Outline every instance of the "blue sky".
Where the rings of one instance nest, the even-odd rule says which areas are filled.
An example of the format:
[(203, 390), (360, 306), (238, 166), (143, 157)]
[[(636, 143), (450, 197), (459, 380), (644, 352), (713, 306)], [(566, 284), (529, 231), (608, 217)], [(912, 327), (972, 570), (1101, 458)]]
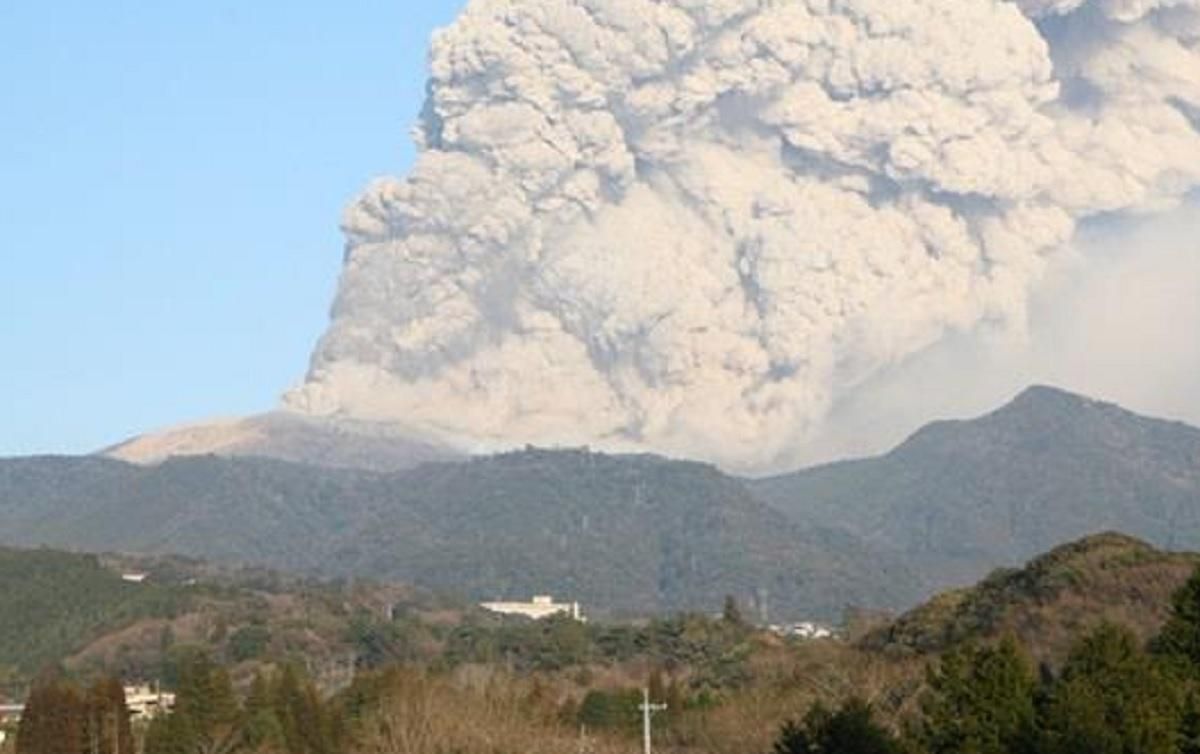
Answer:
[(272, 0), (151, 3), (131, 0), (42, 3), (17, 0), (0, 4), (0, 232), (0, 455), (88, 451), (138, 432), (188, 420), (263, 411), (302, 376), (312, 344), (323, 329), (341, 261), (340, 212), (373, 176), (402, 172), (413, 159), (408, 132), (423, 99), (427, 43), (431, 30), (454, 19), (462, 0), (352, 0), (340, 3)]

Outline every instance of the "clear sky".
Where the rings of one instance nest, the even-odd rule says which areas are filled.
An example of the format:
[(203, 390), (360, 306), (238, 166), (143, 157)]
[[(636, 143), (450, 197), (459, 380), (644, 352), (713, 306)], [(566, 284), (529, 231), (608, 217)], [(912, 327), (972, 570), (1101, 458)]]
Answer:
[(341, 261), (340, 214), (346, 203), (374, 176), (402, 172), (413, 158), (408, 132), (423, 99), (427, 43), (431, 30), (452, 20), (463, 0), (234, 1), (0, 2), (0, 419), (0, 455), (87, 451), (149, 429), (195, 419), (255, 412), (272, 407), (282, 390), (301, 379), (313, 343), (322, 330)]

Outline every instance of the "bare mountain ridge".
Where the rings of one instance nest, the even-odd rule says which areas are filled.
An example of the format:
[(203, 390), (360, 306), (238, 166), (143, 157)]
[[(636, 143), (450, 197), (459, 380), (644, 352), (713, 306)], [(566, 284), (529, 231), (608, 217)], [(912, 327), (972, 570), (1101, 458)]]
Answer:
[(1053, 388), (1037, 386), (1026, 390), (1009, 404), (978, 419), (931, 423), (885, 456), (834, 464), (751, 482), (755, 494), (790, 517), (810, 525), (840, 528), (864, 539), (870, 546), (896, 555), (916, 569), (935, 588), (970, 583), (998, 565), (1014, 565), (1061, 542), (1109, 529), (1126, 533), (1168, 549), (1200, 548), (1200, 430), (1185, 424), (1143, 417), (1106, 402), (1096, 401)]
[(443, 445), (414, 437), (402, 428), (393, 425), (332, 418), (309, 417), (290, 412), (278, 411), (238, 419), (222, 420), (187, 425), (141, 435), (99, 451), (98, 455), (143, 465), (160, 463), (170, 458), (209, 455), (228, 457), (261, 457), (333, 468), (356, 468), (374, 471), (401, 471), (429, 462), (459, 459), (464, 455)]

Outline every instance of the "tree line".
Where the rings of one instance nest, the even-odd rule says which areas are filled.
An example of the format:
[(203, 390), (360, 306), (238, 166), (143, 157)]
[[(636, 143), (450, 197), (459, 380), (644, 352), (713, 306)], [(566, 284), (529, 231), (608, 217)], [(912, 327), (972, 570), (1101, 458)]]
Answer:
[(947, 652), (928, 672), (919, 714), (895, 732), (878, 721), (871, 704), (853, 697), (833, 711), (818, 703), (801, 719), (784, 724), (771, 754), (1200, 754), (1200, 570), (1175, 594), (1169, 621), (1147, 647), (1130, 631), (1114, 624), (1103, 624), (1078, 639), (1057, 674), (1044, 667), (1035, 669), (1017, 642), (1011, 637), (992, 645), (964, 644)]
[(15, 754), (135, 754), (134, 743), (123, 687), (119, 680), (109, 677), (100, 679), (85, 689), (53, 672), (48, 672), (39, 677), (26, 702), (16, 739)]
[[(226, 670), (199, 649), (179, 659), (175, 681), (175, 711), (151, 722), (144, 731), (130, 731), (120, 684), (108, 678), (84, 690), (59, 677), (42, 677), (32, 692), (17, 737), (17, 754), (125, 754), (140, 738), (143, 754), (534, 754), (570, 751), (615, 754), (634, 748), (637, 695), (616, 690), (589, 693), (569, 705), (538, 673), (518, 674), (494, 662), (458, 665), (451, 670), (398, 665), (362, 672), (346, 690), (324, 698), (302, 668), (286, 665), (258, 675), (238, 694)], [(1174, 597), (1169, 621), (1147, 645), (1123, 627), (1104, 623), (1079, 638), (1060, 667), (1035, 666), (1016, 639), (959, 645), (943, 654), (926, 672), (918, 704), (907, 717), (887, 719), (866, 701), (849, 697), (836, 706), (813, 705), (803, 717), (782, 724), (768, 753), (759, 746), (708, 748), (702, 739), (664, 735), (659, 752), (736, 751), (740, 754), (1200, 754), (1200, 575), (1198, 571)], [(709, 646), (715, 631), (734, 644), (744, 628), (732, 610), (697, 636), (658, 627), (682, 656)], [(652, 696), (678, 711), (696, 702), (670, 676), (651, 674)], [(540, 623), (539, 651), (559, 647), (561, 627)], [(730, 689), (730, 699), (755, 690)], [(760, 735), (774, 722), (755, 728)]]

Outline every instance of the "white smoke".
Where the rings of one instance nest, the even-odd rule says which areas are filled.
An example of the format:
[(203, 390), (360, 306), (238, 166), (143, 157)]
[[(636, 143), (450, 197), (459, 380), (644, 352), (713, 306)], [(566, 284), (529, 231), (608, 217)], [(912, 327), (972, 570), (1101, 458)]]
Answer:
[(1152, 221), (1114, 223), (1106, 219), (1082, 228), (1068, 253), (1056, 255), (1044, 281), (1031, 298), (1028, 337), (1017, 337), (997, 328), (953, 336), (882, 373), (836, 403), (819, 435), (797, 447), (797, 458), (806, 465), (887, 451), (932, 419), (973, 418), (997, 408), (1031, 384), (1056, 385), (1151, 416), (1172, 417), (1200, 427), (1200, 248), (1200, 201)]
[(400, 422), (415, 431), (475, 448), (529, 442), (648, 448), (749, 469), (779, 464), (817, 428), (834, 401), (913, 353), (984, 322), (1021, 330), (1031, 292), (1083, 219), (1107, 213), (1148, 213), (1173, 207), (1200, 179), (1200, 0), (472, 0), (458, 21), (433, 39), (430, 94), (417, 134), (420, 155), (410, 177), (378, 181), (346, 212), (346, 263), (329, 330), (316, 350), (307, 382), (285, 399), (297, 411)]

